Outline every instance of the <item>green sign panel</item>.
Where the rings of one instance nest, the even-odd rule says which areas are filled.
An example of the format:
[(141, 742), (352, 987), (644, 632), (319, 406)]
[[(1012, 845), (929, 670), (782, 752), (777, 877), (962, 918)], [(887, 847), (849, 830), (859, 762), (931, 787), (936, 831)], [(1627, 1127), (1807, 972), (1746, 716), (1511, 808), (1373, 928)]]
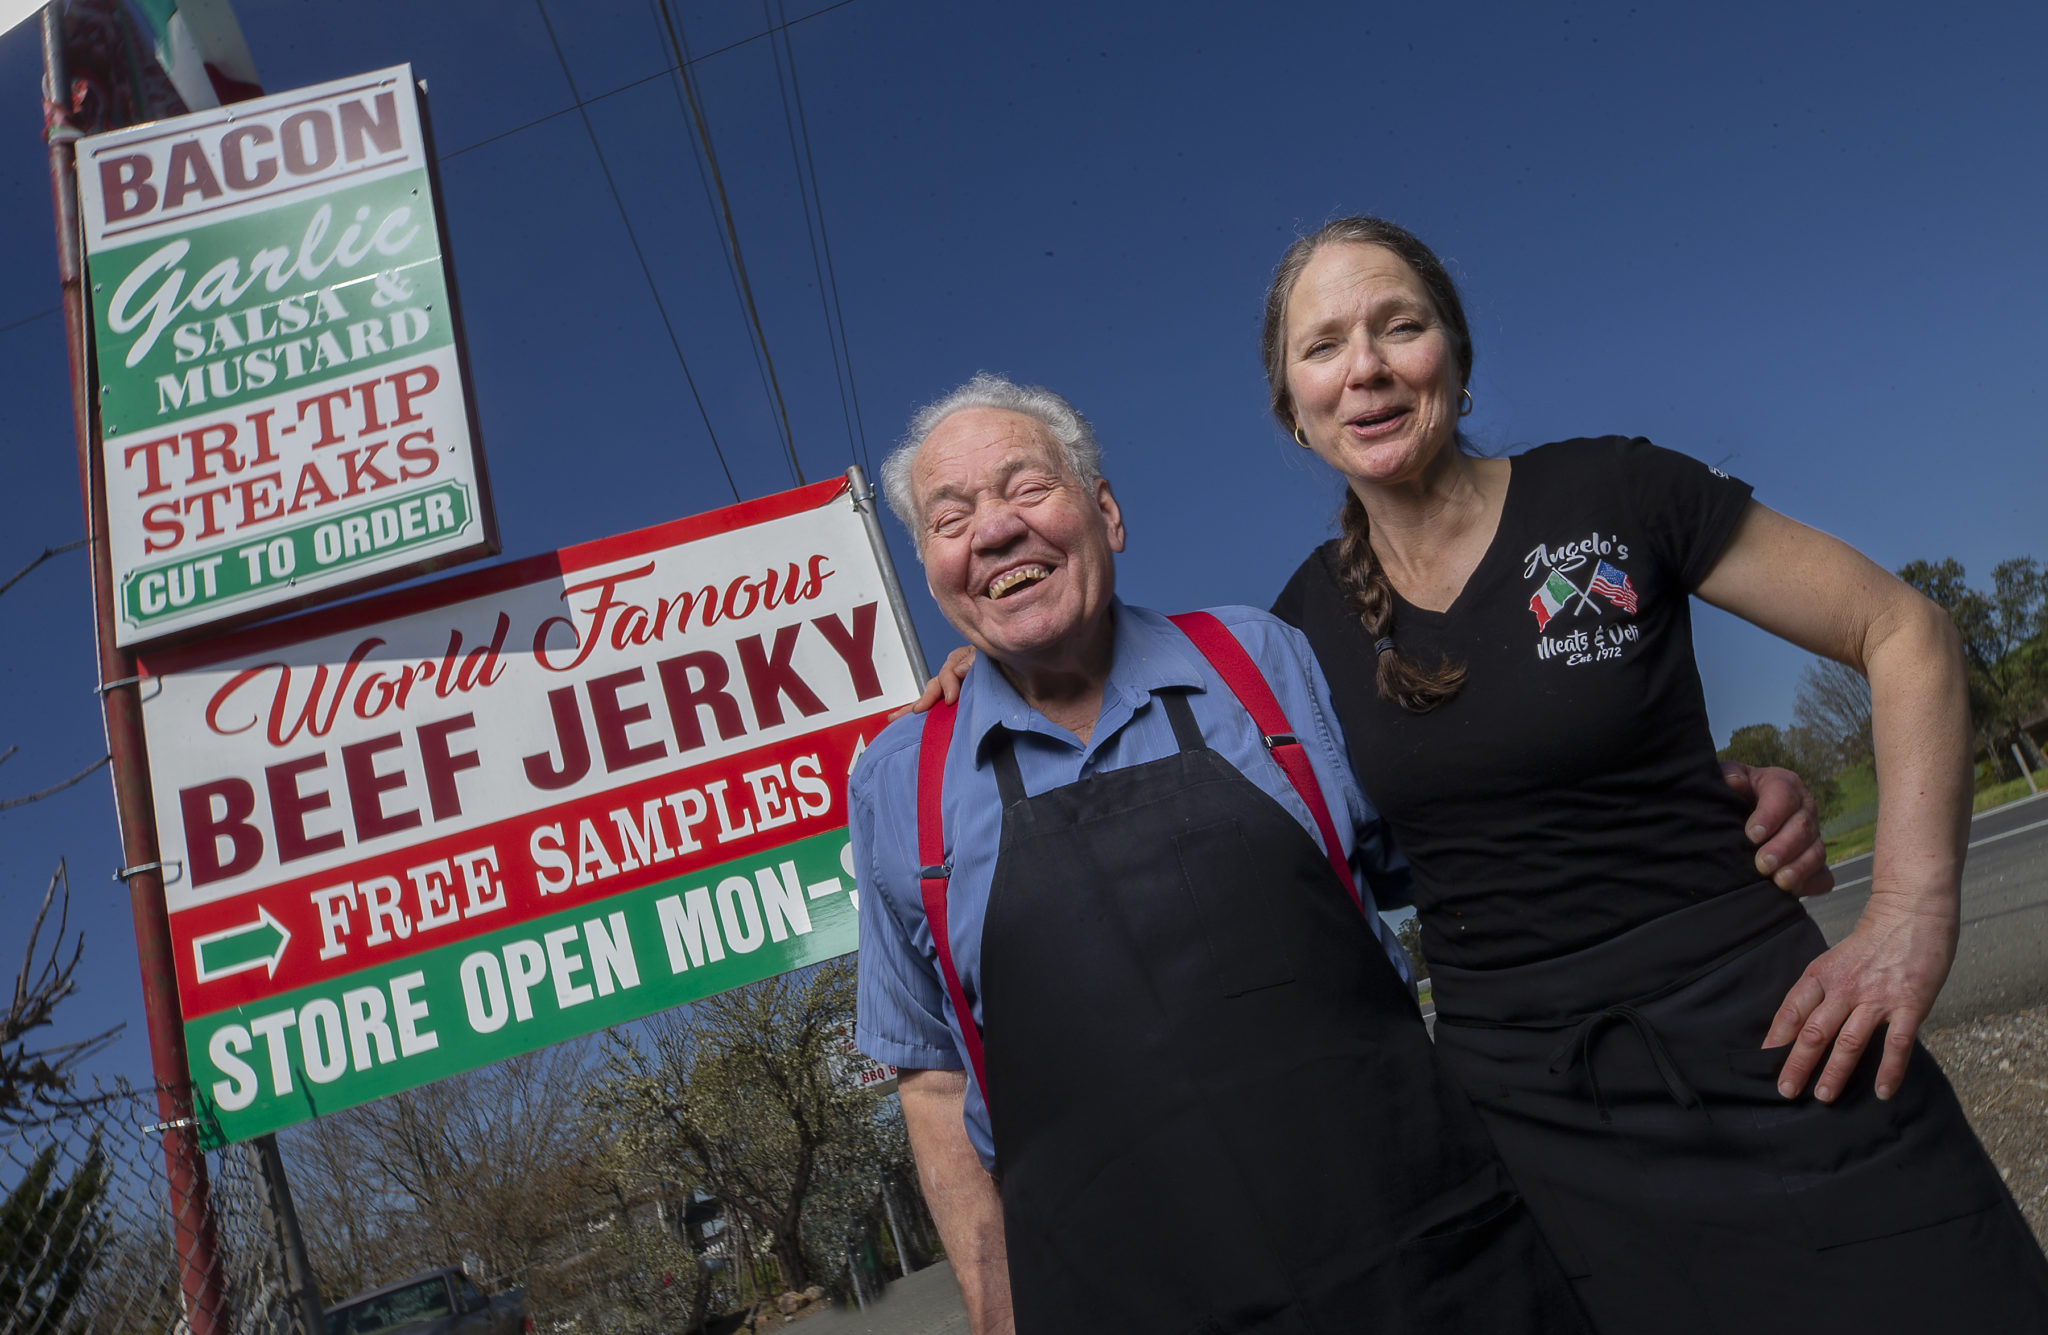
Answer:
[(429, 547), (468, 527), (474, 515), (466, 488), (453, 482), (393, 500), (328, 515), (247, 544), (234, 544), (133, 570), (121, 590), (122, 613), (139, 627), (198, 608), (229, 604), (267, 589), (295, 584), (305, 574), (342, 570), (406, 551)]
[[(237, 1141), (845, 953), (858, 945), (843, 829), (743, 859), (613, 896), (567, 904), (557, 913), (189, 1022), (185, 1030), (200, 1114), (209, 1145)], [(282, 944), (261, 922), (195, 945), (205, 966), (227, 970), (262, 968)]]

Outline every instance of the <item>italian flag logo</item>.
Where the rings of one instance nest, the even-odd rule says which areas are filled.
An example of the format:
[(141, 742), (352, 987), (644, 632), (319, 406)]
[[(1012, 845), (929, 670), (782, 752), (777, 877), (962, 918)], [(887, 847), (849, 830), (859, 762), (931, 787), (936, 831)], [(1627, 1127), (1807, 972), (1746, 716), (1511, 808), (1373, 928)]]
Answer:
[(1547, 627), (1548, 622), (1562, 610), (1567, 600), (1578, 595), (1578, 590), (1553, 569), (1545, 582), (1532, 596), (1529, 602), (1529, 608), (1536, 618), (1540, 631)]

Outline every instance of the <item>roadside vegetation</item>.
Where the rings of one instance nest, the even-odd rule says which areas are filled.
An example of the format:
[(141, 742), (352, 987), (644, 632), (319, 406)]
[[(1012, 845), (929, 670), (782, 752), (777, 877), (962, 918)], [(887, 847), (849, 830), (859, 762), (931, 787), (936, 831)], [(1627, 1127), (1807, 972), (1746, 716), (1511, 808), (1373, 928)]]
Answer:
[(626, 1028), (509, 1059), (297, 1126), (280, 1135), (316, 1275), (327, 1303), (430, 1267), (460, 1263), (489, 1291), (523, 1285), (537, 1329), (629, 1335), (730, 1331), (793, 1293), (828, 1300), (901, 1273), (936, 1258), (937, 1234), (924, 1212), (896, 1100), (847, 1084), (836, 1043), (854, 1008), (854, 969), (846, 957), (733, 990)]
[[(1963, 566), (1953, 559), (1910, 562), (1897, 573), (1947, 611), (1963, 639), (1976, 768), (1975, 811), (1983, 811), (2032, 794), (2021, 758), (2037, 785), (2048, 789), (2048, 760), (2028, 728), (2039, 731), (2048, 712), (2048, 573), (2033, 557), (2019, 557), (1997, 565), (1989, 591), (1970, 587)], [(1790, 725), (1759, 723), (1735, 729), (1720, 757), (1755, 765), (1778, 765), (1796, 771), (1816, 797), (1831, 862), (1872, 851), (1879, 794), (1872, 765), (1870, 687), (1859, 673), (1839, 663), (1817, 659), (1802, 674)]]

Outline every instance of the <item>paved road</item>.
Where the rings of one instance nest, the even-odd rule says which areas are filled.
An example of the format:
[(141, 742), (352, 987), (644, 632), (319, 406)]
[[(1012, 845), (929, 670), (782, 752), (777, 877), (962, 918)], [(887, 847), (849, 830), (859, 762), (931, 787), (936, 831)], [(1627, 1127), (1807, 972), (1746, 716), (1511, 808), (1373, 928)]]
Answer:
[[(2048, 1004), (2048, 793), (1977, 815), (1972, 823), (1962, 894), (1962, 923), (1955, 966), (1928, 1022), (1934, 1028)], [(1828, 895), (1805, 903), (1831, 944), (1849, 933), (1868, 898), (1872, 859), (1866, 854), (1835, 865), (1838, 888)]]
[(948, 1263), (942, 1261), (889, 1284), (881, 1300), (869, 1304), (865, 1312), (833, 1310), (797, 1321), (791, 1328), (794, 1335), (967, 1335), (968, 1327), (959, 1292)]

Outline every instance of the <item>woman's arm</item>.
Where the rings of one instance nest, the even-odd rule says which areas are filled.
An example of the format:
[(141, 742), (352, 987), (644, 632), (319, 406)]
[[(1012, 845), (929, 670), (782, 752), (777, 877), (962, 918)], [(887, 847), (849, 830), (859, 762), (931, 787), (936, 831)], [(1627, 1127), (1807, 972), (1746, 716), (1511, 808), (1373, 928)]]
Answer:
[(1815, 653), (1838, 660), (1864, 673), (1871, 683), (1875, 757), (1880, 803), (1870, 899), (1852, 935), (1811, 963), (1773, 1018), (1764, 1046), (1794, 1043), (1780, 1075), (1780, 1093), (1795, 1097), (1833, 1044), (1813, 1092), (1824, 1102), (1837, 1097), (1878, 1027), (1889, 1026), (1875, 1087), (1880, 1098), (1891, 1097), (1903, 1074), (1916, 1033), (1946, 978), (1954, 955), (1969, 804), (1969, 717), (1959, 637), (1942, 609), (1838, 540), (1751, 502), (1722, 556), (1697, 591), (1703, 599)]

